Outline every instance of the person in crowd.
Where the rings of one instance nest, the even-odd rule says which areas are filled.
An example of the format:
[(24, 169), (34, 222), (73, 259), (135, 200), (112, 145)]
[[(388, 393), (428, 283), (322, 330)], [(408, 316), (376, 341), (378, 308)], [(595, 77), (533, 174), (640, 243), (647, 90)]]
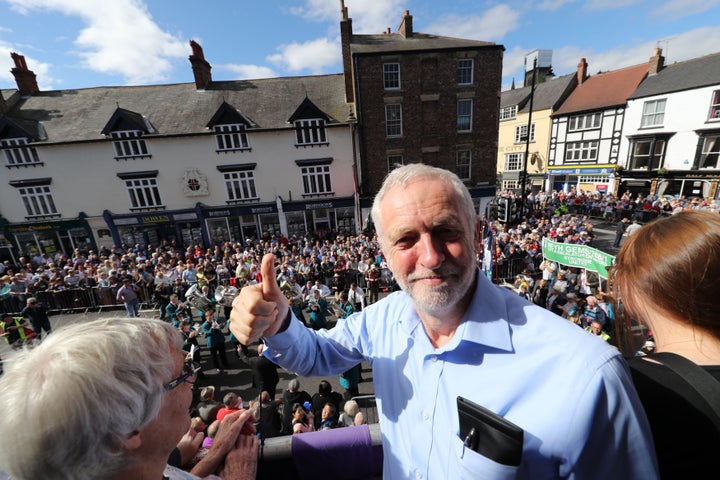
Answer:
[[(384, 258), (402, 289), (349, 317), (332, 330), (315, 332), (293, 319), (287, 302), (274, 277), (275, 259), (271, 253), (261, 259), (262, 283), (242, 290), (234, 302), (232, 329), (241, 341), (250, 342), (262, 337), (267, 346), (266, 355), (303, 376), (337, 374), (365, 360), (371, 362), (385, 450), (383, 472), (388, 478), (403, 478), (410, 475), (425, 478), (498, 477), (501, 470), (507, 475), (533, 477), (656, 478), (657, 466), (648, 423), (620, 353), (562, 319), (523, 300), (516, 295), (491, 284), (476, 266), (476, 246), (480, 243), (479, 222), (472, 199), (464, 183), (452, 172), (414, 162), (391, 171), (375, 198), (372, 213)], [(462, 446), (456, 402), (459, 395), (501, 415), (527, 432), (524, 438), (520, 465), (501, 466)], [(609, 461), (598, 462), (598, 448)], [(572, 414), (568, 416), (567, 404), (573, 404)]]
[(318, 392), (312, 396), (311, 402), (315, 425), (315, 429), (319, 429), (322, 418), (322, 410), (325, 404), (329, 402), (334, 404), (336, 412), (338, 411), (343, 399), (342, 395), (334, 391), (331, 384), (326, 380), (321, 380), (318, 385)]
[(257, 349), (258, 356), (250, 356), (241, 350), (238, 351), (239, 357), (243, 361), (250, 366), (252, 373), (252, 388), (258, 388), (261, 392), (266, 391), (273, 400), (276, 394), (279, 377), (277, 370), (277, 365), (262, 354), (264, 348), (264, 344), (260, 343)]
[(216, 420), (218, 411), (223, 405), (214, 399), (215, 391), (215, 387), (211, 385), (203, 388), (200, 392), (200, 401), (195, 407), (199, 416), (207, 425), (211, 425)]
[(353, 282), (351, 283), (348, 291), (347, 292), (348, 296), (348, 300), (354, 308), (355, 311), (362, 311), (365, 307), (365, 293), (363, 289)]
[(362, 368), (361, 364), (357, 364), (339, 375), (339, 383), (345, 390), (342, 397), (347, 400), (353, 397), (359, 396), (359, 384), (361, 380), (361, 376)]
[(295, 403), (292, 408), (292, 434), (298, 434), (315, 431), (314, 422), (314, 416), (311, 409), (307, 412), (303, 404)]
[(356, 400), (347, 400), (343, 407), (343, 411), (340, 415), (338, 422), (338, 426), (344, 427), (361, 425), (365, 423), (364, 416)]
[(611, 341), (611, 336), (603, 329), (603, 325), (597, 320), (592, 320), (589, 326), (585, 327), (586, 331), (598, 337), (607, 342)]
[(255, 479), (257, 466), (258, 444), (251, 414), (245, 410), (227, 418), (220, 427), (212, 448), (189, 474), (167, 464), (173, 450), (178, 453), (182, 464), (187, 463), (199, 448), (203, 437), (189, 428), (191, 420), (188, 411), (192, 397), (192, 384), (196, 367), (187, 361), (179, 331), (161, 320), (113, 318), (71, 324), (56, 331), (35, 348), (22, 350), (6, 361), (4, 376), (0, 380), (0, 404), (14, 412), (32, 411), (32, 415), (0, 415), (0, 466), (15, 480), (76, 478), (81, 479), (151, 479), (176, 478), (193, 479), (219, 473), (224, 478)]
[[(339, 311), (337, 313), (337, 318), (347, 318), (351, 314), (355, 312), (353, 305), (349, 300), (348, 296), (348, 292), (342, 292), (339, 299), (338, 303), (338, 307)], [(299, 318), (301, 321), (303, 320)]]
[(225, 345), (225, 335), (222, 329), (226, 324), (220, 323), (215, 319), (215, 310), (209, 309), (204, 312), (205, 320), (200, 328), (206, 338), (207, 347), (210, 351), (214, 366), (218, 373), (223, 373), (225, 368), (229, 366), (226, 354)]
[(23, 317), (29, 321), (38, 340), (42, 338), (42, 331), (49, 335), (52, 331), (52, 327), (49, 319), (47, 307), (35, 297), (31, 297), (26, 300), (26, 307), (21, 312), (22, 317)]
[[(702, 478), (715, 468), (720, 435), (717, 408), (698, 392), (698, 387), (688, 380), (696, 375), (704, 379), (700, 384), (717, 390), (720, 379), (720, 298), (717, 293), (720, 282), (720, 214), (703, 211), (685, 211), (653, 221), (628, 238), (618, 254), (611, 275), (614, 297), (623, 307), (615, 309), (616, 328), (623, 346), (632, 344), (634, 320), (648, 327), (654, 339), (644, 356), (633, 358), (630, 363), (634, 382), (650, 421), (662, 478)], [(678, 364), (687, 370), (676, 370)]]
[(257, 400), (252, 403), (249, 409), (253, 416), (257, 419), (259, 423), (256, 427), (259, 435), (263, 438), (272, 438), (280, 435), (281, 429), (281, 419), (277, 404), (267, 391), (262, 391)]
[(292, 434), (292, 425), (293, 405), (298, 404), (302, 406), (305, 402), (311, 402), (311, 397), (308, 392), (300, 389), (300, 383), (297, 378), (293, 378), (288, 382), (287, 389), (283, 392), (281, 400), (283, 408), (282, 409), (282, 430), (283, 434)]
[(116, 294), (116, 299), (124, 303), (128, 317), (139, 317), (139, 310), (140, 304), (139, 293), (139, 289), (129, 276), (122, 279), (122, 285), (118, 290)]
[(613, 243), (613, 247), (619, 248), (623, 238), (625, 235), (628, 225), (628, 218), (623, 218), (616, 224), (616, 234), (615, 239)]
[(242, 409), (243, 407), (243, 400), (237, 393), (233, 392), (228, 392), (223, 398), (223, 405), (218, 411), (216, 415), (217, 420), (221, 421), (227, 416)]
[(586, 303), (583, 313), (583, 327), (589, 327), (596, 320), (602, 328), (606, 328), (607, 324), (607, 314), (598, 304), (596, 297), (591, 295), (585, 299)]
[(320, 425), (318, 429), (320, 431), (328, 430), (336, 428), (337, 424), (336, 418), (337, 408), (332, 402), (327, 402), (323, 407), (321, 411), (321, 418)]
[(30, 329), (30, 323), (22, 316), (14, 317), (6, 313), (0, 313), (0, 337), (14, 349), (23, 348), (21, 347), (37, 335)]
[(312, 298), (308, 301), (307, 310), (309, 313), (309, 322), (311, 327), (317, 330), (325, 328), (327, 325), (328, 304), (324, 297), (321, 296), (319, 288), (312, 291)]
[(372, 262), (365, 274), (365, 280), (367, 288), (367, 295), (366, 304), (369, 305), (374, 303), (378, 301), (380, 288), (380, 284), (381, 274), (376, 263)]

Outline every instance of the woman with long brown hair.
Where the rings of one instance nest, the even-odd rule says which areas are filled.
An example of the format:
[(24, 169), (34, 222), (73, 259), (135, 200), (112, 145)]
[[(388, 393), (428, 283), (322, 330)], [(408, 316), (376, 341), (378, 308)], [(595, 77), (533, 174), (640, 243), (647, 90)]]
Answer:
[(616, 259), (611, 278), (616, 304), (617, 333), (626, 345), (631, 343), (631, 329), (633, 320), (647, 326), (653, 336), (657, 349), (653, 354), (633, 358), (630, 362), (634, 382), (651, 424), (662, 478), (700, 478), (717, 465), (717, 455), (720, 442), (720, 317), (720, 214), (703, 211), (684, 211), (645, 225), (623, 245)]

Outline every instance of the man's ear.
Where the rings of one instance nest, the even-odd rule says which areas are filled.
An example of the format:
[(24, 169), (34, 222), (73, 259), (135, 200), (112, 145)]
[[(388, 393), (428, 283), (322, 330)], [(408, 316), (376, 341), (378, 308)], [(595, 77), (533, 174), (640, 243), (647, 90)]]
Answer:
[(475, 222), (475, 226), (474, 245), (477, 252), (482, 252), (484, 247), (482, 241), (483, 226), (481, 219), (478, 215), (475, 215), (474, 222)]
[(126, 450), (135, 450), (139, 448), (142, 444), (141, 433), (136, 430), (129, 434), (123, 443)]

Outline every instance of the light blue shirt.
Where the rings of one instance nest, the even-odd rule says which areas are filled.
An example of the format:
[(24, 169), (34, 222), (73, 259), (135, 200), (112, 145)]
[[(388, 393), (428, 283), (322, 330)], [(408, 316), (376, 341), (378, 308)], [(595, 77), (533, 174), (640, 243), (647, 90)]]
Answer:
[[(449, 343), (437, 349), (432, 346), (409, 297), (403, 292), (395, 293), (338, 323), (332, 330), (312, 331), (294, 319), (286, 331), (266, 339), (266, 355), (287, 369), (307, 377), (336, 375), (365, 359), (372, 367), (384, 448), (383, 476), (387, 479), (417, 479), (592, 478), (651, 479), (659, 477), (648, 423), (633, 386), (626, 364), (616, 349), (571, 323), (491, 283), (479, 274), (475, 294), (464, 320)], [(513, 422), (524, 430), (523, 459), (519, 468), (500, 465), (468, 449), (464, 451), (459, 431), (456, 397), (466, 397)]]

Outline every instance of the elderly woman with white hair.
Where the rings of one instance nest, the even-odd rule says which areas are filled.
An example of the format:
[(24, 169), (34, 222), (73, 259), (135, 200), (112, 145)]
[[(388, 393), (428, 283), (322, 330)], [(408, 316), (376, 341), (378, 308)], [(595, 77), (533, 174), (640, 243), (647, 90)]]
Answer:
[(218, 473), (231, 478), (255, 478), (258, 446), (251, 414), (245, 410), (229, 417), (222, 423), (212, 449), (193, 469), (194, 477), (167, 465), (169, 454), (179, 445), (187, 461), (202, 442), (202, 434), (191, 433), (188, 410), (192, 400), (192, 384), (199, 367), (186, 359), (180, 333), (167, 323), (157, 320), (122, 319), (118, 318), (72, 324), (56, 331), (35, 348), (23, 350), (6, 361), (5, 374), (0, 381), (0, 403), (7, 414), (0, 417), (0, 468), (15, 480), (36, 479), (131, 479), (196, 478)]

